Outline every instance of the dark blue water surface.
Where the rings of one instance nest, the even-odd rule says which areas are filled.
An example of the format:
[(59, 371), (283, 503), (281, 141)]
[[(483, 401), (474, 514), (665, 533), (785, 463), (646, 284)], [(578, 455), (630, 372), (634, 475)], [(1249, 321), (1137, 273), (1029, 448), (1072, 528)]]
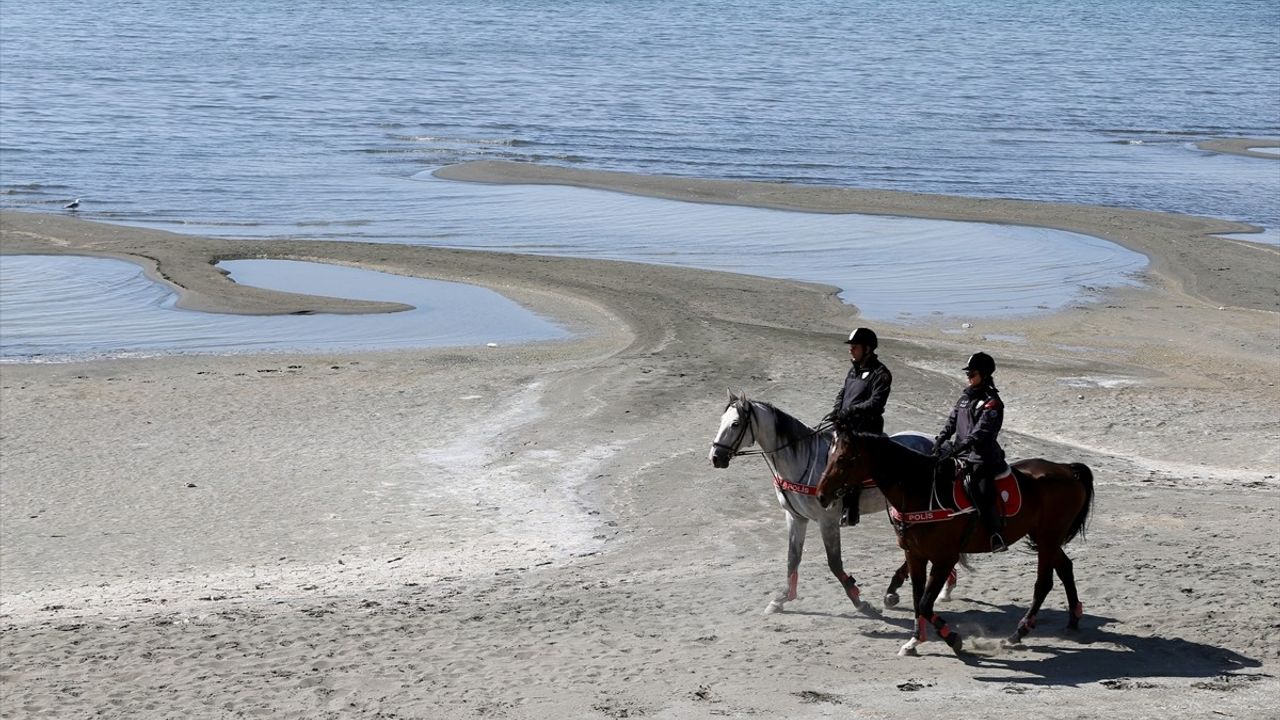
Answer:
[(397, 240), (427, 233), (432, 191), (412, 179), (423, 170), (471, 159), (502, 158), (651, 173), (773, 180), (1092, 203), (1203, 214), (1280, 227), (1280, 163), (1202, 152), (1193, 143), (1209, 136), (1280, 137), (1280, 5), (1269, 0), (1224, 2), (1088, 0), (958, 2), (947, 0), (817, 2), (576, 0), (415, 2), (389, 0), (181, 3), (160, 0), (5, 2), (0, 24), (0, 195), (4, 207), (53, 209), (78, 196), (86, 217), (179, 227), (181, 223), (271, 226), (259, 234)]

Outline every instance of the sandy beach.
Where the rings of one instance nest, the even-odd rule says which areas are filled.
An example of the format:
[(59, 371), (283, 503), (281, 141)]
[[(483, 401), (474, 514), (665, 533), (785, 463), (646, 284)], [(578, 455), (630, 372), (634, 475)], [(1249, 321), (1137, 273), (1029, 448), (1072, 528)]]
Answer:
[(1046, 317), (983, 321), (963, 330), (877, 323), (882, 358), (895, 374), (885, 430), (937, 432), (962, 383), (958, 368), (978, 348), (992, 353), (1008, 408), (1002, 440), (1009, 455), (1088, 463), (1096, 476), (1097, 502), (1087, 537), (1068, 545), (1085, 609), (1081, 633), (1067, 634), (1064, 596), (1055, 587), (1025, 648), (1000, 648), (1031, 599), (1036, 557), (1020, 545), (1007, 555), (975, 557), (943, 613), (973, 644), (965, 659), (933, 640), (913, 659), (895, 655), (913, 628), (910, 607), (882, 608), (879, 595), (902, 557), (885, 517), (843, 531), (844, 557), (873, 608), (856, 612), (824, 565), (820, 541), (811, 530), (797, 600), (783, 614), (762, 613), (785, 579), (786, 527), (763, 462), (747, 457), (713, 470), (706, 454), (730, 387), (815, 423), (827, 411), (848, 365), (844, 336), (861, 321), (833, 287), (652, 265), (348, 242), (221, 240), (115, 226), (48, 214), (0, 213), (0, 252), (98, 255), (132, 260), (180, 290), (184, 308), (243, 313), (392, 311), (393, 305), (274, 293), (232, 284), (210, 263), (239, 257), (312, 260), (487, 286), (574, 329), (576, 340), (515, 346), (313, 355), (175, 356), (80, 363), (0, 365), (0, 709), (6, 717), (385, 718), (1037, 717), (1058, 718), (1273, 717), (1280, 669), (1280, 553), (1273, 522), (1280, 499), (1280, 248), (1211, 235), (1255, 230), (1234, 222), (1116, 208), (667, 177), (488, 162), (449, 167), (438, 174), (457, 181), (564, 184), (688, 201), (1035, 225), (1097, 235), (1150, 257), (1143, 287), (1122, 288)]

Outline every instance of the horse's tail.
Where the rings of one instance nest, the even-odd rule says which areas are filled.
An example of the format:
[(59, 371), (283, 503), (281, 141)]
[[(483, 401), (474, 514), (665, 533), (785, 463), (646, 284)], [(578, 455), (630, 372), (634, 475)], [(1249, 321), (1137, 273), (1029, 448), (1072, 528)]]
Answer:
[(1069, 467), (1078, 482), (1082, 484), (1086, 493), (1085, 503), (1073, 521), (1062, 543), (1064, 545), (1070, 542), (1077, 534), (1084, 535), (1086, 526), (1094, 500), (1093, 474), (1090, 468), (1080, 463), (1070, 463)]

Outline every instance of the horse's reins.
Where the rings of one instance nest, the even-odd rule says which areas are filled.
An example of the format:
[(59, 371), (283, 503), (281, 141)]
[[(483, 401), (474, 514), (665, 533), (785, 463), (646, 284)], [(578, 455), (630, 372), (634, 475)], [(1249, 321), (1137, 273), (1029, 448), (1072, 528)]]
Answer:
[[(770, 455), (813, 437), (832, 428), (835, 424), (825, 421), (820, 423), (808, 434), (794, 439), (771, 450), (743, 450), (739, 449), (742, 441), (755, 415), (754, 405), (747, 403), (748, 415), (737, 437), (732, 444), (726, 444), (713, 441), (711, 446), (727, 451), (732, 457), (749, 456), (755, 455), (766, 456)], [(741, 407), (738, 412), (741, 416)]]
[[(747, 431), (755, 416), (755, 405), (746, 402), (748, 413), (742, 424), (742, 428), (731, 445), (713, 441), (711, 446), (727, 451), (731, 457), (757, 455), (761, 456), (777, 484), (780, 478), (777, 469), (771, 461), (770, 456), (782, 450), (807, 440), (831, 428), (835, 424), (823, 421), (809, 433), (771, 450), (743, 450), (739, 449)], [(817, 453), (812, 453), (801, 480), (810, 475)], [(789, 498), (784, 492), (783, 496), (789, 507), (791, 502)], [(739, 416), (742, 417), (742, 407), (738, 407)], [(791, 507), (793, 513), (799, 515), (795, 508)], [(781, 489), (786, 489), (781, 485), (777, 486)], [(840, 496), (844, 494), (842, 489)]]

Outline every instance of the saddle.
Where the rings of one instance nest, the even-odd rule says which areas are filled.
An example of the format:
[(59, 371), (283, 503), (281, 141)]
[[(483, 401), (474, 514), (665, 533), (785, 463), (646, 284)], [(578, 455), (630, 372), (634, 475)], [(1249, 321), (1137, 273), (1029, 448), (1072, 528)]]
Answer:
[[(1011, 467), (1006, 465), (1005, 470), (994, 478), (996, 497), (996, 509), (1003, 518), (1013, 517), (1021, 510), (1022, 496), (1018, 480)], [(957, 470), (952, 489), (952, 499), (957, 511), (963, 511), (973, 507), (972, 497), (976, 492), (976, 488), (969, 489), (974, 480), (967, 471), (967, 467), (962, 463), (956, 462)]]
[[(951, 507), (946, 506), (944, 477), (935, 486), (933, 500), (928, 509), (900, 512), (891, 506), (889, 512), (891, 519), (902, 527), (911, 524), (949, 521), (957, 516), (977, 512), (967, 489), (969, 474), (963, 463), (956, 463), (957, 471), (951, 483)], [(1011, 517), (1021, 511), (1022, 495), (1018, 478), (1012, 468), (1007, 468), (995, 478), (998, 511), (1005, 518)]]

